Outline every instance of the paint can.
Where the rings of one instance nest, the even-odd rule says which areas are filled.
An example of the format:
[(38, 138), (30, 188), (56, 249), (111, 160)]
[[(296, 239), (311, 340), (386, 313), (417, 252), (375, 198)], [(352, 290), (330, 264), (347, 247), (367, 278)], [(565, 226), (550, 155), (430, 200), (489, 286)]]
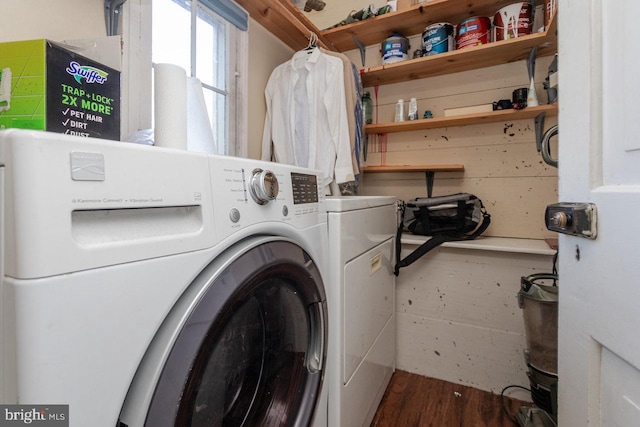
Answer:
[(428, 56), (455, 50), (454, 29), (450, 23), (437, 23), (426, 27), (422, 35), (422, 56)]
[(491, 23), (489, 18), (485, 17), (473, 17), (466, 19), (457, 25), (456, 34), (456, 43), (457, 49), (461, 49), (465, 48), (489, 43), (491, 41), (490, 34)]
[(381, 47), (382, 59), (382, 64), (390, 64), (407, 60), (408, 58), (409, 42), (408, 38), (396, 33), (394, 33), (382, 43)]
[(518, 2), (506, 6), (498, 10), (494, 17), (493, 24), (493, 41), (505, 40), (529, 34), (531, 34), (533, 26), (533, 6), (528, 2)]
[(544, 26), (547, 30), (552, 17), (556, 11), (557, 7), (557, 0), (545, 0), (544, 5)]

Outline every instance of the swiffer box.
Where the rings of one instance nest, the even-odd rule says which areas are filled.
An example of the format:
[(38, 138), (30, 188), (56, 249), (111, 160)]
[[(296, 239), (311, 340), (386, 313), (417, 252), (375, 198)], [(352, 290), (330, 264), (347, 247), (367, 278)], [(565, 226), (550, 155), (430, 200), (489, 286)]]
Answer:
[(120, 72), (69, 50), (62, 45), (46, 40), (38, 40), (0, 43), (0, 128), (17, 128), (43, 130), (87, 137), (96, 137), (115, 140), (120, 140)]

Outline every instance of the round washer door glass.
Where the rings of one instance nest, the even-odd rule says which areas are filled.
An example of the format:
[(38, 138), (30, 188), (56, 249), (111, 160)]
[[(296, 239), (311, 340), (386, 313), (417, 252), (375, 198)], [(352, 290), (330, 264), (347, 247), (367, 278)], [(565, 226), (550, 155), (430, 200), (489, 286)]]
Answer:
[(289, 426), (310, 424), (321, 384), (321, 370), (324, 362), (325, 318), (324, 294), (318, 269), (304, 250), (290, 242), (276, 241), (257, 246), (242, 255), (215, 278), (206, 279), (207, 271), (203, 272), (207, 285), (178, 335), (160, 376), (147, 416), (146, 425), (211, 426)]

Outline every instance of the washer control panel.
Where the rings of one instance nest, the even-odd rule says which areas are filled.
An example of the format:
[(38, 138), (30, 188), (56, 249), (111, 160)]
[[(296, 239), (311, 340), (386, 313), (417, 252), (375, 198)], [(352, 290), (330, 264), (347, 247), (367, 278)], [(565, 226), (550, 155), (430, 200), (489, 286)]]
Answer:
[(292, 172), (291, 177), (293, 200), (294, 205), (302, 204), (313, 203), (318, 203), (318, 180), (316, 175), (302, 173)]
[(319, 185), (319, 172), (303, 168), (275, 163), (264, 162), (247, 159), (210, 156), (210, 166), (214, 207), (214, 217), (216, 230), (223, 235), (228, 235), (242, 228), (263, 222), (272, 221), (284, 222), (299, 228), (304, 228), (326, 221), (322, 214), (327, 212), (324, 206), (325, 197), (323, 190)]

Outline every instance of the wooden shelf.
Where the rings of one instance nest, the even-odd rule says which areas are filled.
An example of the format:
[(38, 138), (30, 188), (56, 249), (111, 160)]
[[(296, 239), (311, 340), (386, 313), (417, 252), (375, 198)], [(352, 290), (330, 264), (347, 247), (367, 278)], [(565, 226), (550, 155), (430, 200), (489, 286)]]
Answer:
[(534, 118), (543, 112), (548, 116), (557, 116), (558, 112), (558, 103), (555, 104), (547, 104), (534, 107), (530, 107), (520, 110), (501, 110), (489, 112), (448, 117), (415, 120), (411, 121), (385, 123), (366, 125), (364, 130), (368, 134), (380, 134), (402, 132), (440, 128), (500, 122)]
[[(439, 22), (449, 22), (455, 25), (468, 17), (477, 16), (493, 17), (500, 8), (513, 2), (513, 0), (435, 0), (418, 4), (402, 11), (390, 13), (351, 24), (322, 31), (315, 26), (302, 11), (296, 8), (290, 0), (237, 0), (238, 4), (247, 10), (252, 18), (293, 49), (298, 50), (307, 46), (310, 33), (315, 32), (319, 37), (319, 44), (327, 49), (342, 52), (358, 48), (354, 36), (366, 46), (378, 44), (396, 32), (407, 36), (421, 34), (428, 25)], [(453, 72), (448, 69), (443, 72)]]
[(380, 43), (394, 33), (399, 33), (407, 37), (413, 35), (422, 33), (427, 25), (440, 22), (448, 22), (455, 26), (465, 19), (474, 16), (485, 16), (492, 18), (499, 9), (514, 2), (511, 0), (435, 0), (428, 2), (423, 2), (408, 9), (379, 16), (344, 26), (324, 30), (320, 33), (340, 52), (355, 49), (357, 45), (354, 40), (354, 36), (366, 46)]
[(538, 46), (537, 57), (553, 55), (557, 50), (557, 20), (554, 16), (548, 29), (544, 32), (531, 34), (508, 40), (504, 40), (487, 44), (415, 59), (363, 69), (360, 71), (364, 87), (370, 87), (437, 76), (513, 62), (526, 59), (533, 47)]
[(303, 12), (296, 8), (290, 0), (237, 0), (238, 4), (248, 11), (250, 16), (263, 26), (270, 32), (294, 50), (300, 50), (308, 46), (310, 33), (313, 32), (319, 36), (318, 45), (331, 50), (336, 50), (334, 46), (323, 37), (319, 29), (306, 17)]
[(373, 166), (366, 166), (362, 168), (362, 172), (373, 173), (407, 172), (447, 172), (464, 171), (464, 165), (460, 164), (446, 164), (442, 165), (395, 165)]

